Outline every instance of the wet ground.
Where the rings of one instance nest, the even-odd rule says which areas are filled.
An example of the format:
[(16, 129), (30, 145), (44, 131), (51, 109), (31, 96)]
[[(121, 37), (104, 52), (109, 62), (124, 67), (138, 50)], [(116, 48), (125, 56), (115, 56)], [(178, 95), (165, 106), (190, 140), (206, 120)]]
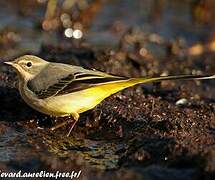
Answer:
[[(106, 99), (94, 109), (82, 114), (78, 123), (70, 137), (65, 136), (70, 127), (64, 127), (53, 132), (49, 128), (64, 120), (45, 116), (28, 107), (21, 98), (17, 90), (17, 80), (15, 72), (6, 66), (1, 64), (0, 71), (0, 97), (1, 101), (0, 116), (0, 170), (9, 172), (22, 170), (26, 172), (34, 172), (42, 170), (51, 172), (62, 171), (82, 170), (80, 179), (206, 179), (215, 179), (215, 80), (174, 82), (167, 81), (160, 83), (136, 86), (122, 91)], [(101, 70), (106, 72), (129, 77), (186, 74), (215, 74), (214, 22), (211, 17), (214, 13), (213, 1), (151, 1), (147, 0), (132, 2), (128, 0), (122, 1), (94, 1), (76, 17), (76, 21), (83, 23), (83, 38), (79, 39), (64, 37), (65, 28), (60, 26), (53, 30), (47, 30), (47, 26), (41, 26), (41, 22), (44, 22), (45, 5), (21, 0), (22, 4), (12, 1), (1, 2), (0, 10), (0, 48), (1, 62), (25, 54), (34, 54), (51, 61), (63, 62)], [(188, 102), (181, 106), (177, 106), (176, 102), (184, 97)]]

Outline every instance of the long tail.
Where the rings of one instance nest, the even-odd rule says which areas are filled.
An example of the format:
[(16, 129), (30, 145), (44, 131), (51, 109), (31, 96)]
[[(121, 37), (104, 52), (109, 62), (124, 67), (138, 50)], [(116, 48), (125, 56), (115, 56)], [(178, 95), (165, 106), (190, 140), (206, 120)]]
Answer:
[[(180, 75), (178, 76), (170, 76), (146, 78), (132, 78), (124, 80), (118, 80), (106, 83), (100, 84), (84, 90), (75, 92), (76, 93), (71, 93), (71, 96), (70, 96), (73, 101), (79, 103), (74, 106), (76, 108), (80, 106), (80, 104), (85, 104), (85, 106), (78, 109), (77, 112), (80, 113), (85, 111), (91, 109), (101, 102), (104, 99), (111, 95), (129, 87), (133, 86), (137, 84), (155, 82), (157, 82), (165, 80), (181, 80), (198, 79), (202, 79), (200, 80), (207, 79), (214, 79), (215, 75), (210, 76), (192, 75)], [(72, 99), (72, 94), (74, 97)]]
[(132, 78), (127, 81), (135, 84), (144, 83), (158, 82), (166, 80), (202, 80), (215, 79), (215, 75), (177, 75), (175, 76), (164, 76), (156, 77), (146, 78), (148, 77), (144, 78)]
[(107, 92), (107, 96), (108, 96), (126, 88), (139, 84), (143, 83), (147, 83), (158, 82), (166, 80), (196, 80), (194, 79), (200, 80), (215, 79), (215, 75), (179, 75), (175, 76), (169, 76), (151, 77), (135, 78), (131, 78), (129, 79), (116, 82), (109, 83), (102, 85), (100, 85), (101, 90), (103, 90)]

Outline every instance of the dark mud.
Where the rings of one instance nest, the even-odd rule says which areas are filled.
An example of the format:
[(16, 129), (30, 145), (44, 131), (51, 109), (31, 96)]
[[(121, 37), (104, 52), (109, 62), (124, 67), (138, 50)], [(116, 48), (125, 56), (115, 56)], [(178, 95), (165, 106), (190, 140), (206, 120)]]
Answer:
[[(62, 171), (82, 170), (81, 179), (215, 179), (215, 84), (214, 80), (173, 82), (168, 81), (160, 83), (139, 85), (122, 91), (106, 99), (94, 109), (82, 114), (70, 137), (66, 137), (69, 126), (50, 132), (50, 127), (64, 120), (46, 116), (35, 111), (27, 106), (21, 98), (17, 90), (17, 79), (15, 73), (6, 66), (2, 65), (0, 69), (0, 170), (9, 172), (22, 170), (26, 172), (47, 171), (51, 172)], [(98, 29), (107, 28), (113, 17), (105, 18), (109, 9), (115, 12), (120, 3), (115, 1), (105, 6), (100, 16), (97, 16), (94, 24), (89, 31), (87, 39), (88, 43), (76, 42), (72, 43), (63, 38), (57, 44), (41, 42), (31, 49), (9, 55), (2, 51), (2, 58), (7, 59), (30, 52), (48, 60), (79, 65), (89, 68), (93, 68), (110, 73), (129, 77), (152, 76), (163, 74), (214, 74), (215, 70), (214, 60), (215, 56), (214, 52), (207, 50), (200, 53), (196, 56), (192, 56), (193, 51), (192, 44), (198, 41), (206, 33), (208, 38), (213, 28), (208, 22), (202, 22), (206, 28), (199, 29), (197, 33), (190, 32), (190, 27), (179, 33), (180, 25), (166, 28), (165, 23), (169, 19), (165, 16), (171, 17), (171, 8), (177, 6), (175, 14), (180, 13), (181, 9), (187, 6), (182, 3), (163, 5), (167, 8), (159, 23), (150, 24), (149, 20), (139, 18), (141, 13), (136, 15), (132, 10), (129, 22), (130, 29), (121, 25), (122, 33), (116, 34), (115, 24), (106, 32), (98, 33)], [(156, 45), (144, 36), (145, 31), (136, 27), (142, 20), (151, 25), (149, 31), (157, 26), (161, 27), (160, 33), (163, 39)], [(177, 37), (185, 33), (186, 45), (182, 46), (177, 38), (172, 39), (168, 36)], [(186, 98), (188, 102), (183, 106), (177, 106), (176, 102), (182, 98)], [(122, 18), (125, 12), (123, 11), (115, 16), (122, 22), (127, 20)], [(124, 4), (125, 8), (140, 8), (138, 4), (131, 6)], [(200, 46), (205, 47), (208, 42), (205, 37)], [(89, 33), (98, 34), (98, 38), (91, 37)], [(112, 32), (111, 37), (116, 41), (106, 41)], [(106, 20), (102, 27), (100, 18)], [(143, 54), (145, 45), (149, 52)], [(151, 14), (149, 18), (155, 18), (156, 14)], [(212, 28), (206, 32), (207, 25)], [(186, 17), (180, 17), (187, 23)], [(6, 43), (4, 48), (8, 49)]]

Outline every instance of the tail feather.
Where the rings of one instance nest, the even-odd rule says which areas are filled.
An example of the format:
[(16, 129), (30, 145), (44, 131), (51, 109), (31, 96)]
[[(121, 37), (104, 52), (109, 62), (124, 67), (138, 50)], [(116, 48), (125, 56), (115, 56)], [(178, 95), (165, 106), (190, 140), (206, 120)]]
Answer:
[[(104, 83), (97, 86), (94, 86), (90, 88), (80, 91), (72, 93), (70, 97), (74, 96), (74, 97), (70, 99), (73, 99), (73, 101), (79, 103), (73, 108), (75, 108), (79, 107), (78, 111), (76, 112), (80, 113), (93, 108), (94, 107), (104, 99), (111, 95), (116, 93), (120, 91), (121, 90), (128, 88), (137, 84), (155, 82), (157, 82), (165, 80), (179, 80), (200, 79), (214, 79), (215, 75), (210, 76), (190, 75), (180, 75), (178, 76), (172, 76), (145, 78), (131, 78), (126, 80), (122, 80)], [(80, 104), (85, 106), (85, 107), (79, 108)], [(90, 105), (86, 106), (86, 104)]]
[(215, 79), (215, 75), (177, 75), (175, 76), (164, 76), (148, 78), (132, 78), (127, 81), (135, 82), (137, 82), (133, 84), (145, 83), (156, 82), (158, 82), (168, 80), (196, 80), (194, 79), (199, 80), (204, 80)]
[(139, 84), (143, 83), (147, 83), (158, 82), (168, 80), (204, 80), (215, 79), (215, 75), (177, 75), (175, 76), (169, 76), (151, 77), (136, 78), (132, 78), (125, 80), (119, 81), (114, 83), (106, 84), (109, 86), (110, 84), (114, 85), (112, 89), (110, 89), (111, 94), (115, 93), (123, 89)]

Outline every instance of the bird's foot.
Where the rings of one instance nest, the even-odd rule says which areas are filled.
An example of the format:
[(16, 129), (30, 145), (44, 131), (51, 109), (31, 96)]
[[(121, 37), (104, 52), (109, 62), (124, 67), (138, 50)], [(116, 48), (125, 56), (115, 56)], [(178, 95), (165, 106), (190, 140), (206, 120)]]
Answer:
[(53, 131), (62, 127), (69, 123), (71, 121), (66, 120), (65, 121), (59, 124), (58, 124), (50, 129), (52, 130), (50, 131)]
[(67, 132), (67, 137), (69, 137), (74, 127), (77, 122), (77, 120), (73, 120), (75, 121), (73, 122), (71, 127), (68, 133)]
[[(79, 118), (79, 114), (75, 113), (76, 114), (71, 114), (71, 116), (70, 116), (63, 122), (59, 124), (58, 124), (50, 129), (52, 130), (50, 131), (53, 131), (62, 127), (70, 123), (72, 123), (72, 125), (68, 133), (67, 132), (67, 137), (70, 135), (73, 129)], [(72, 115), (73, 119), (71, 119), (71, 117)]]
[(69, 137), (73, 129), (79, 118), (79, 114), (78, 113), (74, 113), (72, 114), (71, 114), (74, 119), (74, 122), (73, 122), (71, 127), (67, 135), (67, 137)]

